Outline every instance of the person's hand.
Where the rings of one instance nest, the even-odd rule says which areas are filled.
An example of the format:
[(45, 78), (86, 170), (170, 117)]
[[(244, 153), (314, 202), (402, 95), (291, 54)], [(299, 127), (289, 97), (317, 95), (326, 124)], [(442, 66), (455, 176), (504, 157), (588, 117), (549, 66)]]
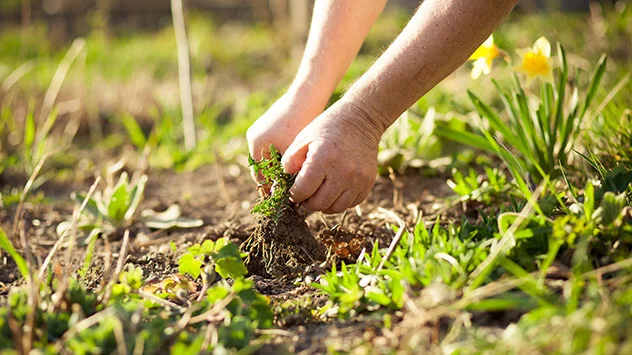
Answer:
[(328, 213), (339, 213), (362, 202), (368, 195), (375, 181), (377, 174), (377, 158), (379, 141), (384, 129), (375, 126), (364, 110), (355, 105), (339, 101), (319, 116), (299, 133), (283, 155), (282, 162), (286, 171), (291, 174), (298, 172), (294, 185), (290, 189), (291, 200), (295, 203), (301, 203), (310, 210)]
[[(291, 93), (286, 93), (273, 104), (247, 131), (246, 136), (251, 156), (257, 161), (263, 158), (269, 158), (269, 149), (272, 143), (281, 154), (285, 152), (299, 132), (310, 122), (322, 112), (325, 106), (320, 106), (312, 100), (310, 98)], [(254, 176), (255, 182), (258, 177)]]

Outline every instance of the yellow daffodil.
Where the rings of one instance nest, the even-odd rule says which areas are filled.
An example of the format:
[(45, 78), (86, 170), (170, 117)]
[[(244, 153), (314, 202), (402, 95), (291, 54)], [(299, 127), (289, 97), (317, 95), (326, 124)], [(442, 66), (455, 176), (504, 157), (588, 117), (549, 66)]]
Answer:
[(515, 70), (526, 75), (528, 83), (535, 78), (541, 78), (548, 81), (553, 81), (553, 73), (550, 59), (551, 55), (551, 46), (548, 40), (544, 37), (540, 37), (534, 44), (532, 48), (520, 50), (517, 51), (521, 58), (521, 63), (515, 67)]
[(494, 59), (502, 55), (502, 51), (498, 48), (494, 42), (493, 34), (470, 56), (469, 60), (474, 61), (473, 66), (471, 73), (471, 78), (474, 79), (480, 78), (481, 74), (488, 75), (491, 73), (492, 64)]

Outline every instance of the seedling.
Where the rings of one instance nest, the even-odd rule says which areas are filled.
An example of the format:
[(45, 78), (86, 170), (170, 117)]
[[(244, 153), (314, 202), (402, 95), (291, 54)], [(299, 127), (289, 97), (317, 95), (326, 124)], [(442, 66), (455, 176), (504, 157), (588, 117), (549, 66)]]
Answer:
[[(188, 248), (188, 252), (183, 255), (178, 261), (180, 274), (188, 274), (195, 279), (199, 277), (203, 270), (214, 270), (222, 277), (236, 279), (243, 278), (247, 271), (241, 259), (246, 254), (241, 254), (237, 246), (229, 241), (228, 238), (221, 238), (214, 242), (210, 240), (205, 240), (201, 245), (197, 244)], [(209, 275), (211, 272), (205, 271)]]
[[(142, 175), (134, 182), (130, 181), (127, 173), (122, 171), (115, 185), (107, 185), (103, 191), (96, 191), (93, 196), (88, 199), (86, 207), (79, 220), (78, 228), (88, 233), (87, 242), (99, 234), (111, 234), (133, 223), (137, 209), (143, 197), (145, 186), (148, 179), (147, 175)], [(154, 229), (189, 228), (200, 227), (203, 223), (202, 219), (188, 218), (181, 216), (181, 208), (176, 203), (162, 212), (157, 212), (153, 210), (145, 210), (141, 212), (140, 220), (146, 227)], [(57, 226), (57, 234), (64, 235), (71, 232), (72, 221), (64, 221)], [(82, 194), (73, 193), (72, 197), (78, 204), (82, 204), (86, 196)], [(118, 167), (114, 167), (107, 173), (111, 174)], [(110, 176), (107, 181), (114, 180)]]

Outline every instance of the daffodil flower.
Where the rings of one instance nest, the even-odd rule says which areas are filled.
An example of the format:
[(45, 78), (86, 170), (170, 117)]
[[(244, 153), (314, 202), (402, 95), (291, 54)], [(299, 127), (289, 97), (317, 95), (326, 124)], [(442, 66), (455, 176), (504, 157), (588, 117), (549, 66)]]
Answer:
[(515, 70), (526, 75), (528, 82), (538, 78), (548, 81), (553, 81), (553, 72), (550, 59), (551, 55), (551, 46), (548, 40), (544, 37), (540, 37), (534, 44), (532, 48), (528, 49), (516, 50), (521, 57), (521, 61), (519, 65), (515, 67)]
[(492, 64), (494, 59), (502, 55), (502, 51), (498, 48), (494, 42), (493, 33), (470, 57), (468, 60), (474, 61), (473, 66), (471, 73), (471, 79), (477, 79), (482, 75), (480, 74), (489, 75), (491, 72)]

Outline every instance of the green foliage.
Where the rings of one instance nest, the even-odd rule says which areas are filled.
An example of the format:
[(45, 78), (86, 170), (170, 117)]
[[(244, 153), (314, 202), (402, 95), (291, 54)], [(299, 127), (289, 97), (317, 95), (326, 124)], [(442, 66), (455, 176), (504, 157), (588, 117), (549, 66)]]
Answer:
[[(27, 286), (16, 288), (10, 293), (6, 301), (7, 307), (0, 307), (0, 351), (19, 350), (22, 343), (15, 343), (15, 328), (9, 327), (9, 322), (13, 322), (21, 332), (27, 325), (31, 312), (35, 312), (32, 331), (37, 334), (31, 347), (45, 353), (56, 353), (65, 352), (81, 354), (110, 353), (124, 349), (131, 353), (133, 349), (144, 349), (144, 353), (170, 352), (175, 353), (188, 349), (197, 353), (223, 350), (234, 351), (251, 347), (251, 342), (256, 336), (256, 329), (272, 327), (273, 315), (266, 298), (254, 291), (252, 282), (243, 279), (241, 270), (245, 270), (239, 254), (235, 254), (236, 245), (223, 239), (213, 244), (208, 243), (194, 247), (199, 252), (206, 252), (222, 265), (217, 270), (236, 279), (230, 284), (223, 280), (210, 285), (201, 301), (193, 303), (185, 299), (175, 300), (188, 305), (193, 320), (183, 329), (181, 324), (186, 308), (174, 309), (168, 304), (157, 303), (143, 296), (151, 289), (146, 288), (142, 269), (130, 264), (111, 285), (111, 297), (106, 299), (107, 289), (88, 290), (80, 283), (65, 275), (54, 276), (51, 283), (41, 283), (35, 307), (31, 306), (30, 290)], [(204, 341), (209, 334), (214, 334), (214, 341)], [(164, 293), (155, 296), (161, 299)]]
[(20, 272), (25, 279), (29, 279), (29, 273), (27, 265), (25, 261), (20, 254), (16, 251), (11, 242), (7, 236), (2, 228), (0, 228), (0, 248), (8, 253), (15, 262)]
[[(371, 253), (366, 253), (356, 264), (348, 266), (343, 263), (339, 272), (334, 265), (331, 271), (321, 276), (320, 282), (311, 284), (329, 296), (333, 303), (322, 309), (320, 313), (331, 312), (330, 308), (335, 304), (334, 313), (342, 317), (346, 317), (357, 312), (384, 307), (392, 310), (399, 309), (403, 306), (405, 298), (417, 293), (421, 289), (436, 283), (443, 283), (455, 288), (464, 286), (468, 280), (468, 275), (488, 257), (490, 244), (487, 240), (479, 237), (481, 230), (470, 228), (467, 223), (462, 227), (451, 224), (446, 228), (437, 223), (428, 230), (423, 221), (419, 219), (412, 233), (407, 230), (403, 231), (402, 237), (388, 261), (384, 259), (385, 255), (374, 245)], [(385, 266), (378, 271), (381, 262)]]
[(500, 196), (509, 190), (510, 186), (504, 174), (498, 168), (485, 167), (485, 176), (477, 174), (476, 170), (469, 168), (469, 175), (464, 175), (454, 168), (452, 175), (454, 180), (448, 180), (446, 183), (454, 192), (461, 196), (461, 200), (477, 200), (489, 205), (492, 201), (492, 198)]
[(178, 262), (180, 273), (191, 275), (195, 280), (199, 277), (203, 270), (207, 270), (205, 265), (216, 272), (223, 278), (242, 279), (247, 272), (247, 269), (241, 260), (242, 256), (236, 244), (230, 242), (228, 238), (221, 238), (214, 242), (210, 240), (205, 240), (201, 245), (197, 244), (189, 247), (187, 253), (183, 254)]
[(57, 120), (58, 114), (57, 110), (53, 110), (43, 122), (37, 122), (35, 118), (35, 106), (33, 100), (28, 105), (28, 110), (23, 120), (16, 119), (15, 114), (9, 105), (3, 105), (0, 109), (0, 174), (8, 168), (15, 168), (18, 172), (30, 175), (40, 161), (51, 148), (50, 131)]
[[(143, 196), (146, 183), (148, 179), (147, 175), (142, 175), (134, 182), (130, 182), (127, 172), (121, 173), (117, 182), (112, 186), (107, 186), (101, 191), (97, 190), (92, 198), (88, 199), (85, 211), (95, 219), (102, 219), (115, 227), (122, 227), (130, 223)], [(78, 194), (73, 196), (77, 203), (82, 203), (86, 197)]]
[(441, 151), (441, 144), (434, 132), (436, 111), (432, 108), (426, 112), (423, 118), (420, 117), (411, 110), (406, 111), (392, 126), (388, 128), (382, 137), (380, 144), (380, 151), (378, 155), (378, 163), (379, 173), (383, 175), (387, 174), (389, 168), (395, 171), (401, 172), (408, 166), (415, 167), (419, 167), (431, 159), (438, 158)]
[[(586, 88), (580, 89), (578, 78), (570, 78), (568, 65), (565, 52), (562, 46), (558, 44), (558, 53), (559, 63), (558, 78), (555, 83), (544, 82), (540, 84), (540, 95), (532, 94), (524, 88), (519, 79), (515, 75), (513, 88), (504, 88), (494, 80), (494, 85), (503, 103), (505, 112), (508, 117), (508, 121), (503, 120), (495, 111), (472, 91), (467, 92), (479, 116), (485, 119), (485, 123), (479, 126), (480, 134), (453, 130), (449, 128), (437, 128), (437, 134), (464, 144), (494, 153), (503, 159), (516, 179), (528, 181), (529, 177), (539, 182), (547, 175), (558, 176), (561, 168), (567, 167), (569, 154), (580, 131), (581, 125), (593, 103), (606, 68), (606, 55), (602, 56), (597, 65)], [(516, 156), (508, 152), (510, 148), (516, 151)]]
[(273, 145), (270, 146), (270, 157), (256, 161), (253, 157), (249, 156), (249, 164), (253, 169), (256, 176), (260, 176), (262, 179), (257, 187), (264, 188), (270, 187), (270, 193), (263, 197), (252, 209), (252, 213), (261, 215), (274, 221), (278, 221), (284, 210), (289, 207), (291, 203), (289, 199), (290, 195), (289, 190), (293, 183), (294, 177), (286, 173), (281, 163), (281, 157), (279, 153)]
[[(85, 208), (79, 219), (77, 227), (81, 230), (88, 233), (86, 243), (90, 241), (99, 234), (110, 234), (121, 228), (129, 226), (133, 222), (138, 207), (143, 197), (145, 186), (148, 179), (147, 175), (141, 175), (135, 182), (131, 182), (126, 172), (122, 172), (115, 184), (106, 186), (102, 191), (98, 190), (87, 200)], [(192, 228), (202, 226), (203, 220), (183, 217), (179, 205), (173, 205), (163, 212), (158, 212), (151, 210), (145, 210), (141, 212), (140, 220), (146, 227), (156, 229), (185, 228)], [(72, 227), (72, 221), (64, 221), (58, 225), (57, 232), (60, 236), (70, 234)], [(72, 197), (80, 207), (88, 195), (72, 193)], [(111, 167), (107, 181), (113, 181), (114, 171)], [(114, 169), (122, 167), (118, 165)]]

